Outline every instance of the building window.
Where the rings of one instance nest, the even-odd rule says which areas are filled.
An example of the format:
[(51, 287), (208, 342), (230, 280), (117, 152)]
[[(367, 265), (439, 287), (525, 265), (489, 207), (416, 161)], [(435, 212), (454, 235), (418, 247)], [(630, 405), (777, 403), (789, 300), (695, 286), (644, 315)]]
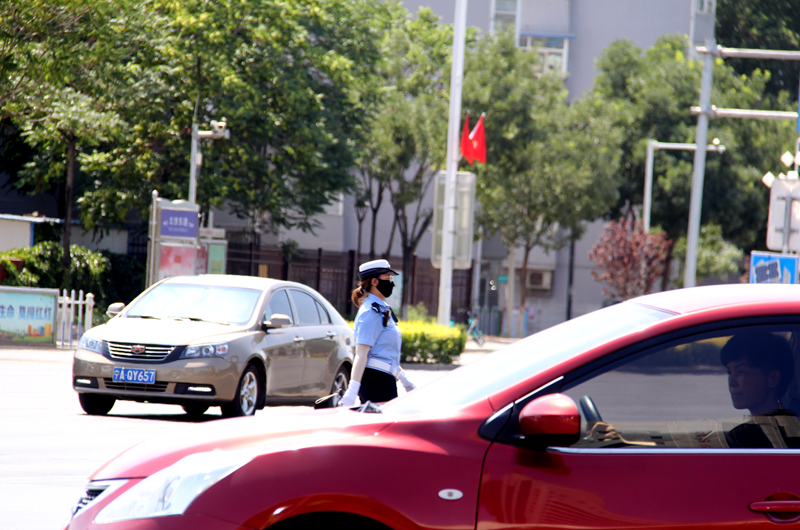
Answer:
[(713, 14), (715, 12), (714, 5), (716, 0), (696, 0), (696, 11), (699, 13)]
[(530, 35), (521, 35), (519, 39), (519, 44), (521, 48), (531, 50), (535, 49), (542, 59), (537, 68), (538, 73), (544, 73), (553, 72), (561, 75), (565, 75), (567, 71), (567, 63), (569, 42), (568, 38)]
[(510, 29), (516, 33), (517, 28), (518, 10), (519, 5), (517, 0), (494, 0), (493, 4), (492, 33), (498, 33)]

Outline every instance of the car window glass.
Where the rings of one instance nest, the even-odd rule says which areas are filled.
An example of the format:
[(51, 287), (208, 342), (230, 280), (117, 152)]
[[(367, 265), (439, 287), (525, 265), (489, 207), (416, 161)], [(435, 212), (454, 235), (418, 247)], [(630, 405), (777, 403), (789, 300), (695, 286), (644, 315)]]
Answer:
[(796, 415), (800, 405), (800, 393), (794, 372), (800, 324), (781, 325), (751, 326), (710, 333), (652, 348), (615, 364), (612, 369), (583, 378), (578, 384), (566, 384), (564, 392), (576, 402), (582, 417), (581, 439), (575, 447), (598, 448), (800, 448), (800, 422)]
[(240, 325), (249, 322), (256, 312), (257, 304), (263, 292), (255, 289), (224, 286), (185, 284), (167, 282), (156, 286), (131, 306), (126, 314), (126, 318), (137, 317), (152, 317), (160, 319), (180, 319), (215, 322)]
[(291, 290), (291, 296), (298, 313), (298, 323), (301, 325), (320, 325), (320, 318), (316, 306), (315, 300), (309, 295), (303, 292), (296, 290)]
[(321, 324), (330, 324), (331, 322), (329, 315), (324, 307), (320, 303), (315, 301)]
[(534, 375), (578, 353), (626, 334), (633, 330), (642, 330), (657, 322), (672, 317), (673, 313), (633, 303), (621, 303), (583, 315), (530, 336), (479, 360), (459, 368), (432, 383), (394, 399), (384, 405), (385, 412), (391, 410), (400, 413), (427, 411), (461, 405), (486, 397)]
[(291, 307), (285, 290), (280, 290), (274, 294), (270, 300), (265, 313), (265, 319), (268, 321), (273, 314), (282, 314), (288, 316), (294, 323), (295, 319), (293, 317)]

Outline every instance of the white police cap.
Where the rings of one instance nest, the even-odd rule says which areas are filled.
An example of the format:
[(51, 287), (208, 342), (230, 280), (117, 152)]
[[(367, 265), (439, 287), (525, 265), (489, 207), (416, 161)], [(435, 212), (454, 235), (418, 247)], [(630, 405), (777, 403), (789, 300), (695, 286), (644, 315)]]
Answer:
[(361, 280), (363, 280), (377, 276), (386, 273), (390, 273), (395, 275), (399, 275), (399, 273), (391, 269), (389, 262), (384, 259), (380, 259), (363, 263), (359, 267), (359, 276)]

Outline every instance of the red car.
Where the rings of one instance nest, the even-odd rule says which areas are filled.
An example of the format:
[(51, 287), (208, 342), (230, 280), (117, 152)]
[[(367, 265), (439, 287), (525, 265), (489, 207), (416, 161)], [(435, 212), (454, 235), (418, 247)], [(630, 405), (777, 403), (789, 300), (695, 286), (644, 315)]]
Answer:
[(598, 528), (774, 528), (776, 523), (800, 527), (800, 427), (795, 411), (800, 407), (795, 365), (800, 355), (800, 285), (726, 285), (672, 291), (645, 296), (602, 309), (533, 335), (391, 402), (354, 409), (328, 409), (284, 412), (206, 423), (137, 445), (95, 472), (67, 527), (71, 529), (189, 529), (196, 530), (340, 528), (345, 529), (411, 529)]

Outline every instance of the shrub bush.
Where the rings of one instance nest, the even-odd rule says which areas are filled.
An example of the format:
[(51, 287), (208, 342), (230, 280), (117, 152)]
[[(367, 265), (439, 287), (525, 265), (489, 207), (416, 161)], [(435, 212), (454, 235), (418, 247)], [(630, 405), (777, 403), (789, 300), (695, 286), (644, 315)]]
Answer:
[[(109, 304), (119, 301), (127, 303), (143, 290), (145, 268), (141, 260), (107, 251), (92, 251), (77, 245), (71, 245), (70, 290), (81, 291), (95, 295), (95, 321), (102, 320)], [(61, 289), (62, 284), (61, 263), (62, 250), (60, 244), (54, 241), (44, 241), (33, 246), (14, 249), (0, 253), (0, 264), (5, 268), (6, 278), (2, 281), (2, 285)], [(24, 260), (23, 266), (19, 271), (11, 262), (12, 257)]]
[[(466, 332), (463, 326), (448, 327), (424, 321), (400, 321), (399, 326), (402, 338), (401, 355), (401, 362), (408, 363), (433, 363), (452, 364), (464, 350), (467, 338)], [(348, 321), (351, 327), (355, 327), (353, 321)]]
[(462, 326), (449, 327), (431, 323), (416, 321), (400, 321), (399, 326), (402, 335), (401, 362), (414, 363), (437, 363), (450, 364), (456, 360), (463, 351), (467, 340), (466, 332)]

